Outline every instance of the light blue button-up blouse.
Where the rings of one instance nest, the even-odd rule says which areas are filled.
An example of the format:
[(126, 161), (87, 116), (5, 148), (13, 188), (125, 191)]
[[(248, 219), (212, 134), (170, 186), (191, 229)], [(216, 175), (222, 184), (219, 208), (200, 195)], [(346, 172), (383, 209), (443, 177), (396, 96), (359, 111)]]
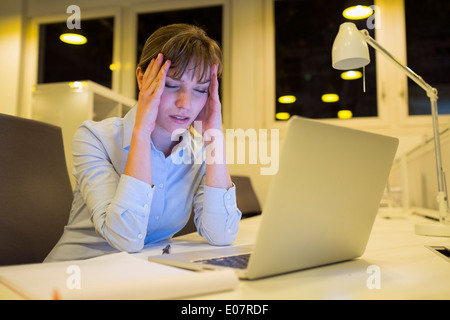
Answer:
[(76, 180), (73, 203), (68, 223), (60, 240), (45, 260), (54, 261), (83, 259), (117, 251), (138, 252), (147, 244), (167, 239), (183, 228), (189, 218), (192, 208), (196, 211), (194, 220), (199, 234), (212, 245), (227, 245), (233, 242), (237, 234), (241, 213), (236, 205), (235, 186), (228, 190), (205, 186), (206, 165), (202, 157), (204, 150), (202, 143), (191, 137), (188, 131), (182, 134), (184, 142), (167, 157), (152, 144), (152, 171), (153, 187), (146, 183), (123, 173), (127, 159), (136, 113), (136, 106), (123, 118), (110, 118), (100, 122), (86, 121), (75, 133), (72, 145), (73, 163), (73, 174)]

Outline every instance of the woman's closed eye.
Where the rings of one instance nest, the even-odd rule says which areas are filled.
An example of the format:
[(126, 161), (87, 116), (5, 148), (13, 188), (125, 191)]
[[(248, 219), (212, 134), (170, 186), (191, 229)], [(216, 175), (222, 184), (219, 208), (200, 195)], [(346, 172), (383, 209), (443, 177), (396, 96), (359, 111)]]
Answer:
[[(195, 88), (192, 90), (196, 92), (195, 93), (201, 94), (205, 94), (208, 93), (208, 87), (203, 88), (201, 87), (197, 88)], [(166, 82), (165, 87), (169, 89), (178, 90), (180, 87), (180, 85), (175, 84), (171, 84), (167, 83)]]
[(193, 89), (199, 93), (204, 94), (208, 92), (208, 88), (194, 88), (196, 89)]

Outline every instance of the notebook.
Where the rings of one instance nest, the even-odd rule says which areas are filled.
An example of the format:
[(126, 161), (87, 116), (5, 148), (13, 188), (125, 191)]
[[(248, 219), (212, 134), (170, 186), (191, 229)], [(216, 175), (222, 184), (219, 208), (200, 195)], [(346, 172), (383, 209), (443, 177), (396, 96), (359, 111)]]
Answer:
[[(259, 227), (254, 244), (250, 246), (235, 246), (216, 248), (209, 250), (160, 255), (149, 257), (151, 261), (192, 269), (211, 268), (224, 268), (219, 265), (224, 256), (249, 255), (247, 267), (233, 268), (241, 279), (255, 279), (354, 259), (359, 257), (364, 253), (387, 181), (398, 145), (398, 139), (390, 137), (298, 117), (292, 117), (289, 121), (280, 151), (279, 170), (272, 180), (266, 202), (263, 208)], [(216, 259), (213, 263), (206, 260), (212, 258)]]

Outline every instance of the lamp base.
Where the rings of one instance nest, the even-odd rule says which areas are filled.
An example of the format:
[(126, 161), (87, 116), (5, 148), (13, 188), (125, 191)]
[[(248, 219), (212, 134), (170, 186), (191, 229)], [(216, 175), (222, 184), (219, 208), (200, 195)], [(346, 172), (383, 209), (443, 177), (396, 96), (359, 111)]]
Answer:
[(445, 224), (441, 223), (422, 223), (420, 224), (416, 224), (415, 227), (415, 233), (419, 235), (427, 236), (444, 237), (450, 237), (450, 225)]

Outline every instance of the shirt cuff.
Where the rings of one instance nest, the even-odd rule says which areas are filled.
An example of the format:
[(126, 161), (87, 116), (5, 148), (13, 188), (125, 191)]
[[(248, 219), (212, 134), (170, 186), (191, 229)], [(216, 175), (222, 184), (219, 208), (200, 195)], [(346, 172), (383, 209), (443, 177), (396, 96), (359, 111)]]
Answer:
[(204, 202), (203, 206), (205, 211), (215, 214), (232, 214), (236, 213), (237, 208), (236, 203), (236, 189), (234, 183), (231, 188), (227, 189), (210, 187), (211, 186), (204, 185)]

